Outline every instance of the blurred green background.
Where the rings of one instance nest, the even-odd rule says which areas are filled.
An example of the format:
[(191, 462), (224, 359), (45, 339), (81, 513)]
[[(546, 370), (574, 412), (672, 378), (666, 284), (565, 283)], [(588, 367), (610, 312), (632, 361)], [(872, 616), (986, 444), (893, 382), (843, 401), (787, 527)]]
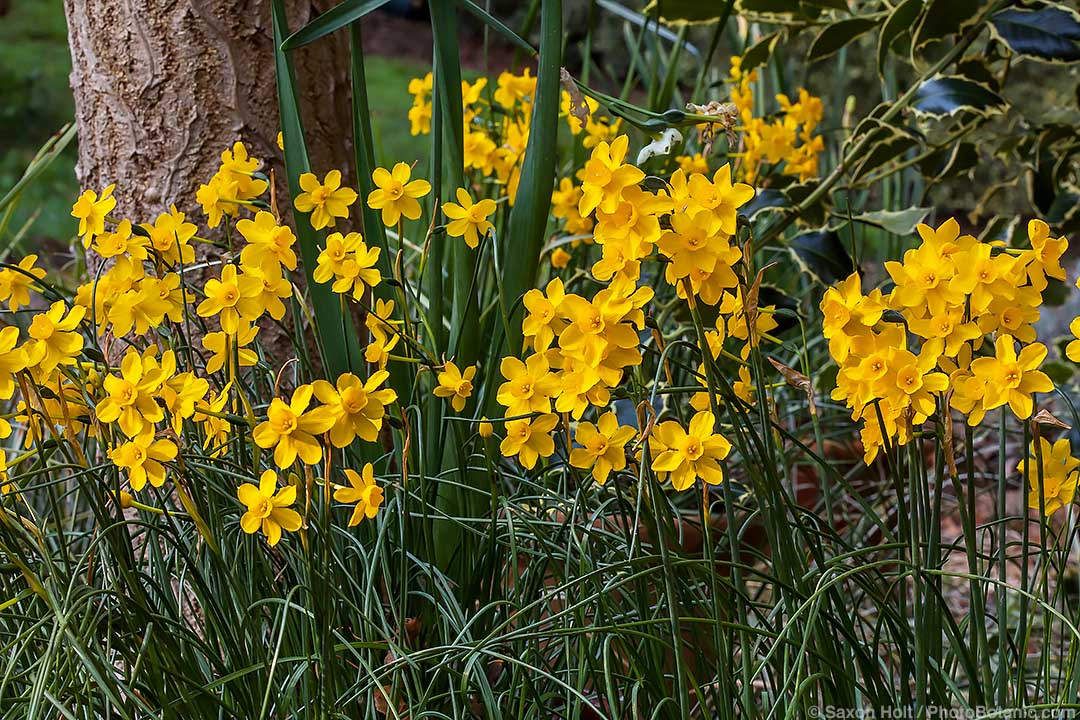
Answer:
[[(0, 196), (4, 195), (19, 179), (41, 145), (73, 118), (74, 108), (68, 81), (70, 62), (62, 0), (9, 0), (5, 13), (0, 19), (0, 139)], [(9, 250), (14, 239), (19, 238), (23, 249), (31, 251), (41, 246), (46, 239), (65, 239), (73, 234), (75, 227), (68, 212), (78, 190), (74, 172), (76, 153), (73, 143), (22, 195), (0, 237), (0, 254)]]

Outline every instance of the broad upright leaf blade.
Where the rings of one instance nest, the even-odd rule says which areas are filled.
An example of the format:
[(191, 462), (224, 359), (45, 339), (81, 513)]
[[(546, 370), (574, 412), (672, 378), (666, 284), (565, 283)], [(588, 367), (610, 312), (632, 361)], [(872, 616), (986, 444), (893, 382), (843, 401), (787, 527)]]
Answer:
[(556, 141), (560, 101), (560, 73), (562, 46), (562, 0), (544, 0), (541, 12), (541, 37), (538, 76), (530, 132), (516, 202), (510, 217), (509, 230), (502, 239), (502, 256), (506, 265), (501, 300), (504, 312), (509, 318), (508, 352), (515, 354), (520, 351), (522, 338), (520, 325), (521, 307), (517, 300), (534, 285), (540, 254), (544, 241), (555, 174)]
[(287, 52), (311, 43), (331, 33), (356, 21), (376, 9), (388, 3), (391, 0), (345, 0), (313, 20), (289, 36), (283, 41), (276, 41), (277, 45)]
[[(360, 23), (350, 25), (351, 82), (353, 109), (353, 138), (359, 202), (362, 209), (363, 235), (369, 245), (373, 243), (381, 248), (378, 267), (382, 277), (392, 277), (392, 257), (389, 250), (385, 228), (379, 212), (369, 207), (365, 199), (375, 187), (372, 178), (373, 171), (377, 166), (374, 155), (374, 145), (367, 89)], [(387, 299), (394, 295), (384, 284), (375, 289), (375, 295)]]
[[(315, 283), (312, 274), (317, 264), (318, 238), (306, 214), (296, 212), (295, 230), (300, 247), (308, 293), (311, 299), (316, 329), (316, 340), (321, 352), (324, 370), (333, 377), (359, 366), (359, 349), (354, 327), (343, 315), (339, 298), (327, 285)], [(272, 0), (272, 19), (275, 44), (275, 65), (280, 117), (284, 147), (285, 162), (291, 200), (300, 193), (299, 176), (310, 169), (291, 59), (281, 48), (282, 37), (288, 26), (283, 0)]]

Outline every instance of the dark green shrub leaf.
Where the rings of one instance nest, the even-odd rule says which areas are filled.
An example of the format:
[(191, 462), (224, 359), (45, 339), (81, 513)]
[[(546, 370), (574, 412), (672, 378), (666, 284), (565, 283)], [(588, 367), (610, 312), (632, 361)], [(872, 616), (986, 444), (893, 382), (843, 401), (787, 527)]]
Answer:
[(885, 22), (879, 35), (879, 39), (877, 55), (878, 69), (880, 74), (883, 70), (886, 56), (902, 35), (909, 33), (923, 7), (923, 0), (905, 0), (896, 6)]
[(788, 198), (784, 193), (776, 189), (767, 188), (758, 191), (752, 200), (741, 208), (741, 213), (752, 220), (760, 213), (766, 210), (786, 207), (791, 206)]
[(845, 145), (845, 155), (851, 153), (856, 145), (866, 142), (866, 147), (853, 161), (851, 173), (853, 179), (857, 179), (895, 159), (919, 144), (919, 138), (909, 130), (888, 123), (884, 123), (873, 117), (868, 117), (860, 123)]
[(643, 9), (642, 14), (650, 17), (658, 8), (660, 17), (667, 23), (675, 25), (687, 23), (709, 23), (716, 22), (726, 15), (728, 11), (727, 6), (733, 4), (735, 0), (728, 0), (721, 2), (701, 2), (697, 0), (653, 0)]
[(1049, 307), (1060, 307), (1065, 303), (1069, 296), (1072, 285), (1068, 285), (1060, 280), (1055, 278), (1047, 278), (1047, 286), (1042, 293), (1042, 305)]
[(802, 0), (801, 5), (819, 8), (833, 9), (846, 12), (849, 10), (848, 0)]
[(825, 27), (814, 40), (807, 55), (807, 62), (814, 62), (828, 57), (857, 39), (878, 25), (878, 21), (870, 18), (856, 17), (839, 21)]
[(1080, 60), (1080, 45), (1075, 41), (1080, 40), (1080, 17), (1061, 6), (1049, 6), (1032, 11), (1010, 8), (997, 13), (990, 19), (994, 33), (1015, 53), (1043, 61), (1072, 62)]
[(854, 270), (854, 264), (836, 231), (826, 229), (803, 233), (790, 240), (790, 246), (798, 262), (806, 271), (826, 285), (830, 285), (850, 275)]
[(769, 59), (781, 35), (781, 31), (776, 31), (765, 36), (752, 46), (742, 55), (741, 62), (741, 68), (745, 73), (766, 63)]
[(923, 160), (919, 165), (924, 175), (937, 181), (953, 177), (969, 171), (977, 165), (980, 159), (978, 151), (974, 144), (969, 142), (959, 142), (939, 149)]
[(983, 0), (930, 0), (914, 35), (913, 49), (919, 51), (928, 45), (951, 35), (956, 34), (975, 21), (983, 7)]
[(967, 57), (956, 63), (954, 74), (973, 81), (998, 93), (1001, 89), (999, 79), (992, 71), (989, 66), (990, 61), (984, 56)]
[(1071, 379), (1075, 373), (1075, 366), (1070, 363), (1059, 361), (1050, 361), (1045, 363), (1041, 366), (1041, 370), (1047, 374), (1056, 386), (1062, 386), (1067, 384)]
[[(798, 220), (809, 227), (819, 227), (825, 224), (826, 212), (824, 202), (819, 201), (803, 209)], [(800, 204), (810, 196), (819, 185), (817, 181), (787, 186), (783, 191), (793, 205)]]
[(952, 115), (962, 111), (985, 114), (1002, 109), (1006, 104), (1003, 98), (988, 88), (967, 78), (951, 76), (942, 76), (930, 80), (922, 84), (917, 92), (913, 107), (917, 112), (927, 115), (939, 117)]
[(738, 4), (738, 8), (741, 12), (748, 13), (773, 14), (801, 14), (801, 3), (797, 0), (739, 0)]

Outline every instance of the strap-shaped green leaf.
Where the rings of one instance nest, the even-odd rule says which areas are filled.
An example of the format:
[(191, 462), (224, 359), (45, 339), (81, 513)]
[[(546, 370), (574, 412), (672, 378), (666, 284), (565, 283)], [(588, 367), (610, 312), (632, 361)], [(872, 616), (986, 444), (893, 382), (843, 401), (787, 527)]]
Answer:
[(991, 24), (996, 35), (1016, 53), (1039, 60), (1057, 62), (1080, 62), (1080, 19), (1076, 14), (1062, 7), (1049, 6), (1032, 11), (1017, 9), (1006, 9), (991, 17)]
[(510, 318), (508, 345), (509, 352), (517, 353), (521, 348), (520, 297), (534, 285), (540, 253), (544, 242), (555, 172), (556, 145), (560, 100), (560, 72), (562, 52), (562, 0), (543, 0), (541, 12), (541, 36), (539, 66), (530, 132), (523, 163), (518, 195), (510, 218), (509, 231), (503, 238), (502, 257), (514, 259), (506, 266), (501, 299), (504, 313)]
[[(324, 370), (333, 377), (360, 366), (360, 352), (353, 325), (343, 314), (340, 299), (327, 285), (314, 282), (312, 275), (318, 256), (317, 235), (305, 214), (297, 213), (295, 227), (307, 284), (307, 290), (312, 302), (317, 342), (321, 352)], [(272, 20), (275, 45), (275, 66), (279, 109), (290, 198), (300, 194), (299, 177), (310, 170), (291, 59), (281, 47), (283, 35), (288, 27), (283, 0), (272, 0)]]
[(389, 2), (389, 0), (344, 0), (339, 4), (320, 15), (290, 35), (280, 44), (281, 50), (290, 51), (316, 41), (335, 31), (352, 23)]
[(917, 91), (913, 109), (922, 114), (939, 117), (952, 115), (962, 111), (984, 114), (1005, 108), (1006, 101), (999, 95), (985, 86), (966, 78), (951, 76), (939, 76), (923, 83)]

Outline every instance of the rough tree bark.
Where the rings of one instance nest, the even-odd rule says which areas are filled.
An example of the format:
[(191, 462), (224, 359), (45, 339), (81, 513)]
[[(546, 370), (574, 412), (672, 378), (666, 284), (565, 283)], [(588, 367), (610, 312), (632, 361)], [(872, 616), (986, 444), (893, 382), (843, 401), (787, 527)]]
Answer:
[[(251, 154), (267, 163), (280, 156), (275, 140), (279, 129), (269, 0), (65, 0), (73, 69), (71, 83), (75, 97), (79, 152), (77, 174), (81, 187), (97, 190), (116, 182), (117, 214), (137, 222), (151, 221), (173, 201), (196, 223), (204, 219), (195, 202), (196, 188), (216, 171), (222, 150), (243, 139)], [(304, 98), (307, 131), (313, 169), (321, 173), (335, 166), (347, 171), (351, 154), (346, 146), (350, 125), (346, 46), (341, 33), (296, 52), (296, 71)], [(331, 0), (286, 0), (293, 30), (335, 2)], [(278, 178), (279, 199), (286, 185)], [(291, 205), (280, 202), (283, 213)]]

